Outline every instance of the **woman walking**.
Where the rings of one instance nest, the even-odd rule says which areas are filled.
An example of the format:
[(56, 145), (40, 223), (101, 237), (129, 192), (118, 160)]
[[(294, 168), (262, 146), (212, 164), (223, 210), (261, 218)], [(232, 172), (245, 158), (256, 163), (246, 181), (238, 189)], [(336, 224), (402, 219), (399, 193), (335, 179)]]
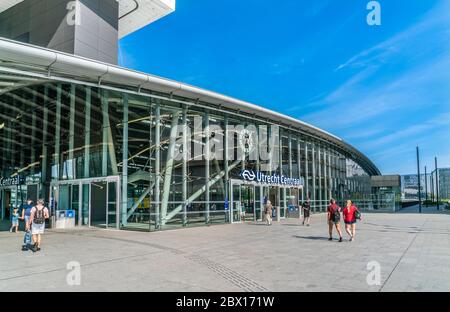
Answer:
[(270, 200), (268, 200), (265, 206), (264, 212), (265, 214), (265, 219), (267, 226), (271, 226), (272, 224), (272, 218), (273, 208), (272, 204)]
[(331, 199), (328, 208), (328, 215), (329, 237), (329, 241), (333, 241), (333, 227), (335, 227), (339, 236), (339, 242), (343, 242), (341, 227), (340, 223), (341, 219), (340, 213), (341, 211), (341, 207), (339, 207), (334, 199)]
[(311, 199), (307, 198), (306, 202), (302, 205), (304, 218), (303, 221), (303, 226), (304, 226), (306, 222), (307, 227), (308, 226), (310, 226), (310, 213), (311, 207), (310, 200)]
[(359, 211), (357, 207), (353, 204), (351, 200), (348, 200), (346, 206), (343, 211), (344, 221), (345, 223), (346, 231), (350, 237), (350, 241), (352, 242), (355, 240), (356, 230), (357, 214), (359, 214)]

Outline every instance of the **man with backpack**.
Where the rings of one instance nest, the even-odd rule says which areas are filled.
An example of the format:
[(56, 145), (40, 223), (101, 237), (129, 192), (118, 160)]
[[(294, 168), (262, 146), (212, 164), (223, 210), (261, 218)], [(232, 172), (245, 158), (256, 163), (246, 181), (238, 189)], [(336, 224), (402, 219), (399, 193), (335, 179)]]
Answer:
[(41, 240), (45, 230), (46, 220), (49, 219), (49, 210), (44, 205), (44, 200), (41, 199), (37, 201), (37, 205), (32, 208), (30, 217), (29, 222), (27, 225), (27, 230), (31, 228), (31, 232), (33, 239), (34, 246), (31, 248), (33, 252), (41, 251)]
[(333, 227), (335, 227), (340, 237), (339, 242), (343, 242), (341, 227), (340, 223), (341, 219), (341, 215), (340, 214), (341, 208), (337, 205), (335, 200), (331, 198), (330, 203), (330, 204), (328, 208), (328, 216), (329, 236), (329, 241), (333, 241)]

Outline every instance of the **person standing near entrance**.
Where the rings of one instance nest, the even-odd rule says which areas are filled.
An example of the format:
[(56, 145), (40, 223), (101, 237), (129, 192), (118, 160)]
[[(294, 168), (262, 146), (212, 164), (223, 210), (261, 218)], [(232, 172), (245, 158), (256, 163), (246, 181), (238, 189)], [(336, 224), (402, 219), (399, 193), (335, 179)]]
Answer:
[(350, 237), (351, 237), (350, 240), (352, 243), (355, 239), (356, 231), (356, 224), (358, 216), (360, 215), (359, 210), (352, 202), (351, 200), (348, 200), (346, 206), (343, 211), (344, 220), (346, 227), (346, 231)]
[(265, 206), (264, 210), (265, 218), (267, 226), (271, 226), (272, 224), (272, 218), (273, 208), (272, 204), (270, 200), (268, 200)]
[(335, 227), (339, 235), (339, 242), (343, 241), (341, 228), (340, 223), (341, 216), (340, 215), (341, 207), (339, 207), (334, 199), (330, 199), (330, 204), (328, 207), (328, 216), (329, 236), (329, 241), (333, 241), (333, 227)]
[(304, 226), (306, 222), (307, 227), (308, 226), (310, 226), (310, 214), (311, 206), (309, 196), (306, 201), (307, 202), (304, 202), (302, 206), (303, 210), (303, 215), (304, 217), (303, 222), (303, 226)]
[(19, 221), (19, 216), (20, 218), (19, 212), (17, 207), (15, 207), (11, 215), (11, 220), (12, 224), (10, 229), (10, 233), (14, 232), (13, 231), (13, 229), (15, 229), (15, 233), (18, 233)]
[(45, 204), (43, 199), (37, 200), (37, 205), (32, 208), (29, 222), (27, 225), (27, 230), (31, 228), (31, 232), (33, 239), (34, 246), (33, 246), (31, 251), (36, 252), (41, 250), (41, 246), (42, 236), (45, 230), (45, 223), (48, 218), (49, 220), (49, 210), (43, 205)]

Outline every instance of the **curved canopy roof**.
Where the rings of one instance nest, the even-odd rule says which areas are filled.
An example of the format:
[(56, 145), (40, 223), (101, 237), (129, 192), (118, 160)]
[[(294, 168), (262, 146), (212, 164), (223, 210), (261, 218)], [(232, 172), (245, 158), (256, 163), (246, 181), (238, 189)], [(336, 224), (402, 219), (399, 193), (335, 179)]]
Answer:
[[(259, 106), (224, 95), (167, 79), (76, 56), (5, 39), (0, 39), (0, 74), (16, 76), (15, 85), (7, 85), (3, 91), (0, 88), (0, 94), (13, 87), (17, 87), (22, 83), (30, 83), (29, 77), (53, 80), (71, 79), (88, 83), (93, 83), (103, 86), (118, 86), (135, 90), (151, 90), (185, 98), (197, 103), (202, 102), (251, 116), (255, 116), (283, 126), (301, 131), (311, 136), (335, 146), (363, 167), (369, 175), (381, 175), (379, 169), (361, 152), (340, 138), (323, 130), (294, 118), (269, 110)], [(24, 76), (28, 76), (24, 81), (19, 79)]]

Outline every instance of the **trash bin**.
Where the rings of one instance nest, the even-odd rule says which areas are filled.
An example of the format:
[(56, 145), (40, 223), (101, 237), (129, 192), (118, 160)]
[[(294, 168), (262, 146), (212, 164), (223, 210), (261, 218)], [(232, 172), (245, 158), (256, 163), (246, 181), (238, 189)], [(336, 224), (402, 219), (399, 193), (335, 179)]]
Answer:
[(67, 210), (63, 211), (57, 211), (56, 214), (56, 229), (70, 229), (75, 228), (75, 211), (73, 210)]

